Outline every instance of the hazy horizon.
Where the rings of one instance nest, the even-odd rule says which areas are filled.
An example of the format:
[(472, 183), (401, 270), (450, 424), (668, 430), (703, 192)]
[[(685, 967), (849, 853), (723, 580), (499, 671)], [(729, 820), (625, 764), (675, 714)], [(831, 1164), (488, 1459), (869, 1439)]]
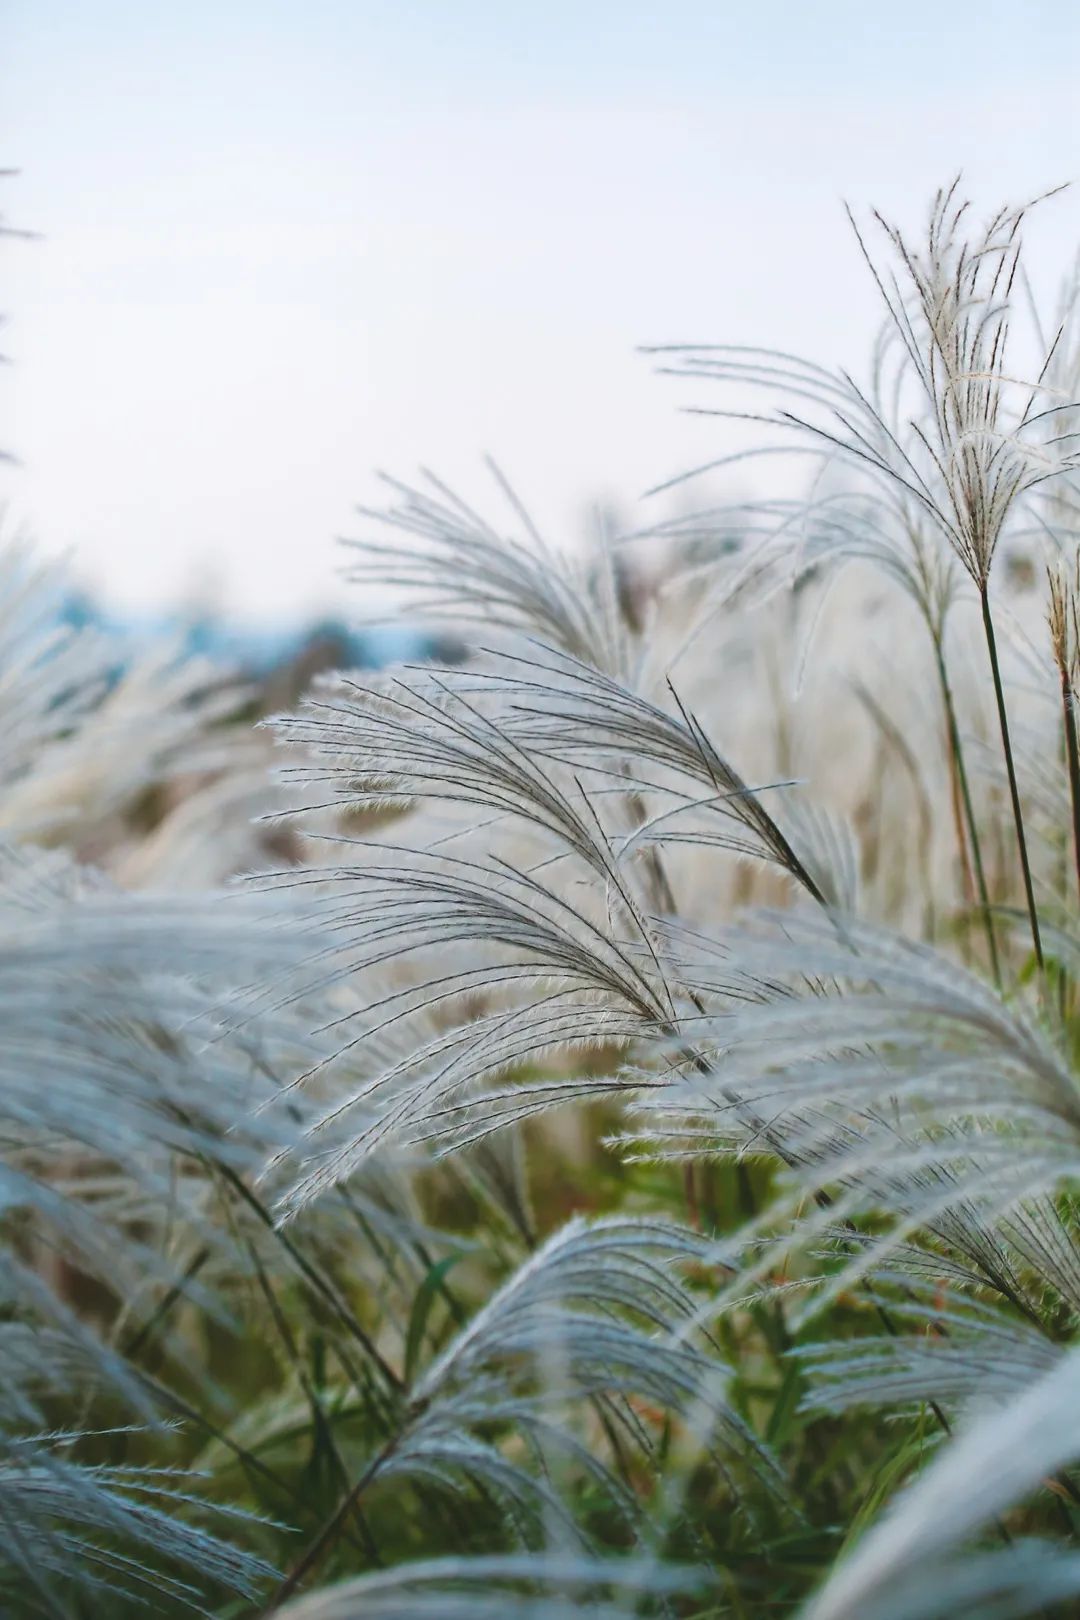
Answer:
[[(409, 477), (423, 463), (474, 499), (487, 500), (481, 454), (494, 454), (553, 539), (573, 540), (594, 497), (628, 504), (650, 485), (725, 449), (729, 428), (677, 413), (703, 391), (655, 377), (634, 345), (683, 339), (757, 341), (860, 364), (876, 316), (874, 295), (843, 215), (842, 197), (918, 224), (934, 186), (960, 168), (980, 209), (1027, 196), (1076, 173), (1080, 120), (1072, 91), (1080, 22), (1060, 4), (984, 7), (945, 13), (920, 1), (887, 21), (854, 4), (710, 6), (703, 3), (516, 6), (393, 3), (147, 7), (17, 0), (6, 9), (1, 162), (22, 172), (3, 186), (3, 215), (41, 238), (4, 247), (4, 444), (21, 461), (2, 475), (10, 519), (51, 551), (74, 551), (77, 576), (124, 611), (150, 611), (202, 595), (252, 621), (343, 608), (333, 536), (358, 532), (353, 505), (377, 498), (374, 468)], [(1038, 219), (1039, 261), (1064, 270), (1080, 238), (1080, 194), (1055, 201)]]

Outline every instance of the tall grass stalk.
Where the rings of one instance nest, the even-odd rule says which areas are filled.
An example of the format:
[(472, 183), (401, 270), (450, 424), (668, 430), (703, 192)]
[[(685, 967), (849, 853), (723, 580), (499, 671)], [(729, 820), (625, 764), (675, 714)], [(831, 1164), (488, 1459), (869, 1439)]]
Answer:
[(1078, 889), (1080, 893), (1080, 748), (1078, 744), (1076, 710), (1076, 684), (1078, 653), (1080, 649), (1077, 613), (1080, 588), (1080, 553), (1071, 577), (1063, 567), (1048, 570), (1049, 601), (1048, 614), (1051, 648), (1059, 678), (1065, 755), (1071, 808), (1073, 854)]
[(1080, 748), (1078, 744), (1075, 694), (1071, 681), (1062, 677), (1062, 706), (1066, 756), (1072, 813), (1073, 850), (1078, 889), (1080, 889)]
[(1040, 972), (1045, 972), (1045, 967), (1037, 907), (1026, 838), (1020, 794), (1010, 736), (1006, 703), (1001, 677), (993, 620), (989, 601), (988, 586), (984, 583), (980, 589), (980, 605), (992, 677), (1019, 859), (1035, 959)]
[(954, 773), (963, 809), (964, 824), (957, 829), (961, 846), (961, 858), (966, 861), (965, 848), (970, 848), (971, 860), (992, 975), (998, 989), (1002, 984), (1001, 969), (978, 824), (975, 814), (953, 692), (946, 665), (941, 635), (931, 631), (935, 665), (944, 708), (951, 767)]

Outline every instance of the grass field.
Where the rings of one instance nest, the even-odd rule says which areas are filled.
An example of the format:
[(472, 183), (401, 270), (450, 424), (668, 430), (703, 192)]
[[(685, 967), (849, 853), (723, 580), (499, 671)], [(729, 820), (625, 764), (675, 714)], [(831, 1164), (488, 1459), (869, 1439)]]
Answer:
[[(250, 693), (224, 671), (164, 649), (115, 676), (107, 636), (54, 626), (58, 579), (10, 544), (0, 572), (0, 1039), (4, 1297), (0, 1323), (0, 1588), (12, 1617), (195, 1613), (314, 1620), (774, 1616), (853, 1620), (1073, 1614), (1080, 1594), (1080, 1221), (1080, 745), (1080, 321), (1070, 285), (1057, 312), (1033, 309), (1022, 254), (1024, 209), (983, 217), (954, 185), (936, 196), (920, 234), (856, 220), (848, 274), (876, 278), (883, 318), (860, 377), (749, 343), (651, 353), (685, 405), (717, 414), (718, 462), (684, 484), (682, 513), (566, 554), (544, 541), (498, 468), (482, 514), (436, 480), (393, 486), (343, 555), (359, 613), (374, 587), (396, 593), (404, 619), (469, 648), (465, 660), (320, 676), (298, 709), (252, 729)], [(769, 493), (776, 457), (805, 469), (800, 499)]]

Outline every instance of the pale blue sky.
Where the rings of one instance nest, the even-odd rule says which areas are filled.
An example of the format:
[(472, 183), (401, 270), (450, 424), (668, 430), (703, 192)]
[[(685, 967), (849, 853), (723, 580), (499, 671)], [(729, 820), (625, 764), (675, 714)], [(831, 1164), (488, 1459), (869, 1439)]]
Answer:
[[(916, 221), (933, 186), (962, 166), (971, 192), (990, 206), (1080, 172), (1080, 8), (1071, 3), (859, 5), (842, 0), (484, 3), (479, 0), (305, 0), (304, 4), (8, 1), (0, 12), (0, 161), (23, 171), (5, 186), (5, 214), (43, 239), (5, 249), (3, 306), (10, 313), (1, 436), (24, 463), (3, 481), (12, 510), (48, 549), (74, 548), (82, 574), (123, 606), (150, 606), (214, 581), (237, 611), (259, 618), (338, 600), (332, 536), (354, 530), (352, 503), (371, 497), (374, 466), (408, 474), (422, 460), (478, 497), (478, 453), (494, 451), (553, 535), (573, 536), (590, 497), (625, 497), (720, 448), (720, 427), (675, 413), (687, 390), (652, 378), (634, 343), (677, 339), (767, 341), (858, 364), (874, 319), (873, 297), (842, 219), (841, 197)], [(1080, 240), (1080, 192), (1049, 207), (1034, 237), (1050, 281)]]

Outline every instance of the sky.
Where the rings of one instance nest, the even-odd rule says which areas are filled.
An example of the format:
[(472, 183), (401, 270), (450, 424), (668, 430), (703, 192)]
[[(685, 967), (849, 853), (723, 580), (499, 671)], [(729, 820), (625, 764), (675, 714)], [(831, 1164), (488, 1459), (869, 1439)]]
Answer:
[[(576, 544), (597, 501), (638, 521), (659, 514), (647, 488), (730, 447), (732, 427), (679, 409), (720, 399), (654, 373), (642, 343), (756, 341), (859, 368), (878, 319), (874, 293), (842, 210), (844, 200), (917, 227), (935, 187), (958, 171), (983, 211), (1080, 176), (1080, 8), (1070, 0), (882, 4), (872, 0), (420, 0), (139, 0), (0, 0), (0, 165), (20, 172), (0, 185), (0, 211), (36, 237), (2, 244), (0, 290), (7, 367), (0, 379), (0, 444), (19, 459), (0, 472), (6, 527), (72, 556), (76, 576), (120, 613), (209, 604), (253, 624), (350, 609), (334, 538), (363, 532), (354, 507), (379, 501), (378, 469), (407, 478), (426, 465), (473, 501), (497, 510), (481, 458), (493, 454), (555, 543)], [(1045, 207), (1031, 232), (1038, 272), (1050, 293), (1080, 244), (1080, 186)]]

